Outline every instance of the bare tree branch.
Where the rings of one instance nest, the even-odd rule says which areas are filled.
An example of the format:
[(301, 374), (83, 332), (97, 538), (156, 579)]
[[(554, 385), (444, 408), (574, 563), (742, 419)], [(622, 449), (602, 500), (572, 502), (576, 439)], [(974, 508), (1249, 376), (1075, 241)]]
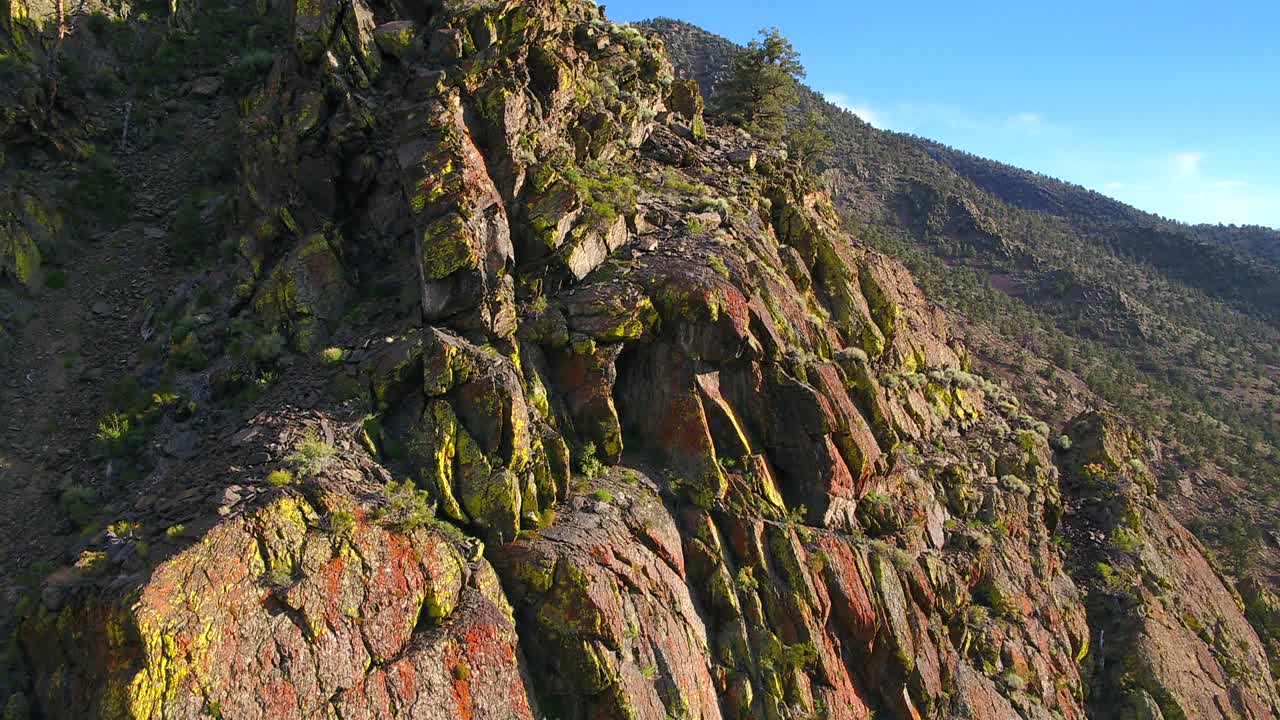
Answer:
[(57, 20), (57, 34), (54, 45), (50, 52), (49, 59), (49, 97), (47, 111), (47, 117), (52, 117), (59, 90), (58, 69), (58, 63), (62, 46), (66, 36), (70, 32), (66, 21), (65, 0), (56, 0), (55, 5)]

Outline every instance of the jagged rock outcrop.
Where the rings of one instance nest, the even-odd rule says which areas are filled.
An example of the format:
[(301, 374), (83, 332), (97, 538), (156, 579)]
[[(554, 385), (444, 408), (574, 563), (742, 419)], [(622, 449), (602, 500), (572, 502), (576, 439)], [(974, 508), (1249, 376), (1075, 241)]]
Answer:
[[(1085, 718), (1094, 687), (1122, 687), (1096, 625), (1102, 596), (1082, 593), (1054, 536), (1080, 500), (1063, 494), (1046, 427), (1021, 413), (1017, 399), (971, 372), (965, 352), (901, 266), (847, 234), (826, 195), (779, 151), (738, 131), (706, 125), (695, 87), (675, 79), (659, 45), (580, 0), (424, 3), (401, 15), (397, 3), (336, 0), (292, 7), (291, 47), (243, 103), (236, 268), (221, 274), (224, 322), (284, 335), (300, 355), (287, 386), (256, 399), (253, 413), (209, 413), (207, 423), (230, 423), (173, 472), (194, 472), (221, 500), (180, 533), (151, 527), (143, 503), (52, 579), (21, 631), (32, 674), (31, 698), (44, 717), (761, 718)], [(1242, 633), (1193, 545), (1151, 547), (1152, 563), (1195, 569), (1199, 604)], [(1155, 707), (1169, 707), (1166, 671), (1186, 671), (1158, 636), (1143, 656)], [(1277, 706), (1264, 665), (1231, 707), (1258, 717)], [(1153, 538), (1186, 535), (1156, 512)], [(225, 375), (234, 358), (217, 357), (203, 382)], [(1138, 606), (1122, 606), (1106, 622), (1134, 623)]]
[[(23, 635), (34, 666), (62, 670), (38, 675), (34, 691), (45, 714), (58, 717), (241, 717), (245, 718), (376, 717), (537, 717), (535, 702), (522, 690), (527, 683), (511, 610), (491, 566), (479, 555), (479, 544), (440, 524), (398, 531), (352, 500), (373, 491), (379, 471), (346, 427), (334, 440), (342, 456), (317, 483), (314, 501), (294, 491), (233, 501), (237, 511), (202, 535), (198, 542), (153, 570), (140, 588), (126, 569), (106, 584), (112, 556), (142, 552), (143, 538), (123, 538), (107, 552), (87, 552), (72, 572), (53, 579), (38, 613), (27, 624)], [(256, 447), (266, 447), (276, 432), (292, 432), (278, 421), (255, 425)], [(471, 696), (487, 698), (476, 707)]]
[(1280, 707), (1264, 646), (1240, 609), (1245, 606), (1238, 594), (1208, 565), (1201, 544), (1155, 499), (1155, 480), (1144, 461), (1144, 441), (1114, 417), (1093, 412), (1076, 419), (1068, 430), (1074, 447), (1066, 454), (1064, 489), (1073, 499), (1066, 518), (1069, 561), (1077, 566), (1073, 576), (1088, 590), (1087, 604), (1095, 643), (1090, 662), (1092, 712), (1103, 717), (1272, 718)]

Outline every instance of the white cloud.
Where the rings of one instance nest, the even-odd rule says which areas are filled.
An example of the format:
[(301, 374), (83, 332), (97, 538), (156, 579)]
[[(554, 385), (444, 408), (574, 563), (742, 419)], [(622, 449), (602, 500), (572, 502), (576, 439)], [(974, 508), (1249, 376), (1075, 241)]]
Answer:
[(884, 122), (880, 114), (864, 106), (851, 106), (846, 108), (865, 122), (875, 127), (880, 128), (884, 128)]
[(1014, 115), (1007, 120), (1006, 124), (1010, 129), (1032, 135), (1038, 135), (1047, 128), (1047, 124), (1044, 119), (1039, 113), (1029, 112), (1023, 112)]
[(1027, 137), (1067, 136), (1069, 131), (1052, 123), (1043, 114), (1028, 111), (1006, 116), (997, 116), (978, 114), (959, 106), (936, 102), (896, 104), (889, 108), (874, 108), (853, 101), (843, 93), (825, 93), (826, 99), (839, 107), (854, 113), (869, 123), (881, 129), (890, 127), (895, 131), (917, 133), (947, 142), (940, 134), (950, 133), (979, 134), (986, 137), (996, 134), (1016, 134)]
[(1125, 188), (1125, 184), (1120, 182), (1109, 182), (1105, 184), (1104, 188), (1109, 191), (1113, 191), (1120, 190)]
[(844, 93), (824, 93), (825, 99), (840, 108), (848, 111), (856, 115), (865, 122), (877, 128), (884, 128), (884, 121), (880, 114), (864, 105), (854, 104)]
[(1275, 193), (1221, 193), (1208, 198), (1203, 221), (1243, 224), (1256, 224), (1280, 228), (1275, 211), (1277, 205)]
[(1181, 152), (1172, 156), (1172, 168), (1175, 179), (1185, 179), (1198, 175), (1200, 171), (1203, 158), (1203, 154), (1196, 152)]
[(1271, 187), (1257, 187), (1243, 181), (1226, 180), (1210, 182), (1206, 181), (1199, 189), (1180, 195), (1184, 203), (1177, 215), (1182, 220), (1194, 222), (1252, 224), (1257, 224), (1275, 227), (1278, 223), (1275, 211), (1280, 191)]

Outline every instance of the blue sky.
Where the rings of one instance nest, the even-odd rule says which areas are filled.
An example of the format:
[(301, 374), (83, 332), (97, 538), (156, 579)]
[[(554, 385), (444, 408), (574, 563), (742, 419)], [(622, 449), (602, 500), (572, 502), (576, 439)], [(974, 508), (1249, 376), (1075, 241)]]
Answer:
[(606, 3), (608, 17), (620, 22), (663, 16), (686, 20), (742, 44), (764, 26), (778, 26), (797, 48), (808, 71), (807, 84), (879, 127), (925, 136), (967, 151), (1083, 185), (1148, 211), (1183, 221), (1261, 224), (1280, 228), (1280, 3), (1245, 0), (1206, 2), (1132, 0), (1039, 2), (992, 0), (966, 3), (926, 0), (910, 3), (815, 0), (786, 2), (745, 0), (616, 0)]

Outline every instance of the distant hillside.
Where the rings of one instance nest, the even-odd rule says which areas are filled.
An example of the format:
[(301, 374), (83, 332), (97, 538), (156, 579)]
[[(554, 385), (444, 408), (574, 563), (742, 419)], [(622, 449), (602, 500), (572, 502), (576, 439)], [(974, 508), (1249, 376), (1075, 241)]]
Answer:
[[(1275, 470), (1280, 439), (1280, 330), (1280, 233), (1262, 228), (1185, 225), (1146, 213), (1087, 189), (979, 157), (919, 137), (878, 130), (806, 88), (798, 111), (822, 113), (836, 148), (826, 160), (826, 180), (852, 225), (872, 242), (906, 260), (930, 296), (969, 321), (969, 340), (989, 368), (999, 368), (1046, 412), (1065, 420), (1076, 409), (1103, 402), (1140, 423), (1164, 454), (1165, 495), (1227, 562), (1247, 562), (1260, 548), (1265, 534), (1280, 531), (1273, 511), (1280, 496), (1280, 479)], [(685, 23), (660, 18), (640, 25), (662, 38), (679, 71), (699, 81), (714, 104), (714, 85), (735, 52), (732, 42)], [(1271, 573), (1280, 566), (1280, 553), (1274, 543), (1266, 547)], [(1247, 517), (1250, 527), (1238, 534), (1223, 529)]]
[(1268, 260), (1273, 264), (1280, 265), (1280, 230), (1259, 226), (1213, 225), (1205, 224), (1194, 226), (1195, 233), (1205, 239), (1238, 248), (1246, 252)]

